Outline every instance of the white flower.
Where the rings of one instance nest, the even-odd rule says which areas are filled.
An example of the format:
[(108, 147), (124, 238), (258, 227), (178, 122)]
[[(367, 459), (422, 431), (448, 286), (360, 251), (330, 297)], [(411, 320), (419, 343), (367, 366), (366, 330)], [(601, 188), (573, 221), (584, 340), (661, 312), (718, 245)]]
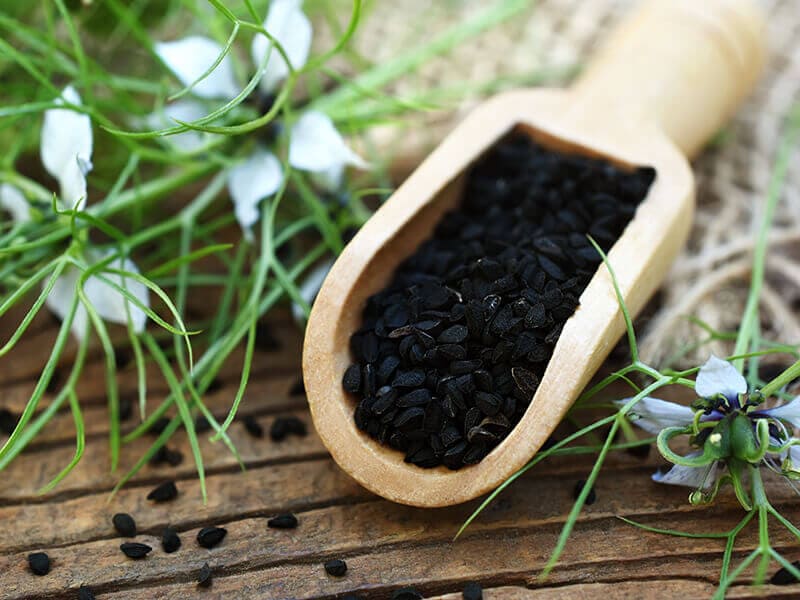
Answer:
[[(349, 165), (364, 169), (368, 165), (348, 147), (328, 116), (319, 112), (309, 111), (301, 116), (291, 130), (288, 161), (292, 167), (311, 172), (316, 183), (328, 189), (340, 186), (344, 170)], [(258, 203), (280, 190), (284, 175), (278, 159), (266, 149), (257, 147), (252, 154), (231, 169), (228, 175), (228, 187), (236, 215), (247, 239), (252, 240), (252, 227), (259, 217)], [(312, 29), (310, 21), (301, 9), (302, 0), (273, 0), (263, 27), (281, 45), (293, 69), (300, 69), (307, 61), (311, 45)], [(213, 40), (200, 36), (191, 36), (177, 41), (156, 44), (155, 52), (185, 86), (189, 86), (211, 67), (224, 50)], [(259, 86), (263, 93), (270, 93), (288, 76), (290, 69), (284, 57), (264, 34), (256, 34), (250, 51), (257, 67), (264, 63)], [(241, 91), (234, 79), (231, 59), (227, 54), (209, 75), (192, 87), (193, 94), (202, 98), (231, 100)], [(162, 113), (152, 115), (147, 121), (149, 126), (164, 127), (173, 125), (175, 121), (196, 121), (207, 113), (203, 105), (195, 100), (181, 100), (167, 106)], [(166, 137), (179, 150), (190, 152), (202, 149), (214, 135), (190, 131)]]
[(293, 167), (314, 173), (318, 181), (326, 188), (335, 189), (340, 185), (343, 172), (347, 164), (361, 168), (367, 168), (367, 163), (348, 147), (328, 116), (318, 111), (308, 111), (302, 115), (292, 128), (290, 137), (289, 162)]
[[(60, 185), (60, 198), (64, 207), (82, 209), (86, 202), (86, 176), (92, 167), (91, 160), (93, 142), (91, 124), (89, 116), (69, 108), (58, 108), (45, 111), (40, 144), (41, 160), (48, 173), (57, 179)], [(79, 107), (82, 101), (76, 90), (71, 86), (67, 86), (55, 102), (60, 105), (66, 102)]]
[(4, 183), (0, 185), (0, 207), (11, 215), (13, 221), (17, 223), (22, 223), (30, 221), (30, 205), (20, 190), (9, 184)]
[(261, 200), (276, 193), (282, 184), (283, 178), (282, 168), (277, 158), (269, 151), (258, 148), (245, 160), (228, 171), (228, 189), (234, 205), (235, 215), (248, 239), (252, 239), (252, 226), (257, 222), (259, 215), (258, 205)]
[[(127, 299), (116, 289), (104, 281), (97, 275), (91, 275), (85, 282), (83, 288), (87, 298), (100, 317), (107, 321), (123, 324), (128, 322), (128, 310), (134, 331), (140, 333), (144, 330), (147, 316), (141, 308)], [(80, 281), (81, 272), (76, 267), (68, 267), (55, 282), (45, 304), (62, 320), (67, 316)], [(125, 278), (118, 274), (103, 272), (102, 277), (126, 290), (141, 302), (145, 307), (149, 307), (149, 290), (144, 284), (129, 277)], [(87, 331), (88, 313), (84, 305), (79, 303), (71, 327), (72, 333), (81, 340)], [(138, 274), (137, 266), (129, 259), (115, 258), (105, 269), (119, 270)], [(90, 265), (102, 261), (110, 255), (111, 251), (100, 251), (89, 248), (84, 255)]]
[[(716, 461), (701, 467), (693, 467), (689, 466), (675, 465), (669, 470), (663, 473), (659, 471), (652, 475), (652, 480), (659, 483), (684, 486), (699, 489), (710, 489), (716, 481), (720, 474), (721, 468), (718, 462)], [(687, 458), (692, 458), (702, 455), (700, 451), (687, 454)]]
[[(312, 35), (312, 25), (301, 9), (302, 0), (273, 0), (270, 4), (269, 14), (263, 24), (264, 29), (281, 45), (293, 69), (299, 69), (306, 63), (310, 50)], [(251, 50), (253, 62), (259, 66), (268, 54), (267, 62), (259, 85), (264, 93), (271, 93), (289, 75), (290, 69), (281, 53), (275, 48), (271, 40), (262, 34), (257, 34), (253, 39)]]
[(701, 368), (696, 378), (695, 391), (702, 398), (712, 398), (720, 394), (738, 405), (738, 396), (748, 391), (746, 381), (739, 371), (730, 363), (712, 355)]
[[(334, 260), (328, 260), (316, 266), (303, 280), (299, 288), (300, 296), (307, 305), (312, 305), (328, 273), (333, 265)], [(305, 316), (303, 308), (296, 301), (292, 305), (292, 311), (293, 317), (298, 324), (303, 324), (305, 321)]]
[[(635, 424), (651, 434), (658, 434), (663, 428), (687, 426), (692, 423), (694, 416), (694, 411), (689, 407), (651, 397), (645, 397), (636, 404), (629, 410), (628, 415)], [(618, 405), (624, 405), (628, 400), (618, 401)]]
[(228, 99), (236, 96), (239, 92), (234, 75), (233, 63), (229, 55), (225, 55), (218, 64), (204, 79), (197, 81), (214, 63), (223, 52), (223, 47), (211, 39), (201, 36), (191, 36), (171, 42), (160, 42), (155, 44), (155, 52), (185, 87), (195, 84), (192, 88), (193, 93), (198, 97), (210, 99), (221, 98)]

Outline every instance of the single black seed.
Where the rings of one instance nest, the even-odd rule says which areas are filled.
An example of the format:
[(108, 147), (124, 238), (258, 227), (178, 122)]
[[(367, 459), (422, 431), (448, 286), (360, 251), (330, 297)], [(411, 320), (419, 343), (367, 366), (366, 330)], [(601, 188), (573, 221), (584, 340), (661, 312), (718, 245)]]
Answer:
[(478, 583), (474, 582), (469, 582), (465, 584), (462, 592), (462, 596), (464, 600), (482, 600), (483, 596), (482, 591), (482, 587)]
[(276, 529), (292, 529), (296, 528), (298, 524), (298, 520), (294, 514), (287, 513), (279, 515), (268, 520), (268, 527)]
[[(774, 573), (769, 582), (774, 585), (789, 585), (797, 582), (798, 580), (789, 570), (783, 567)], [(795, 568), (800, 569), (800, 560), (792, 562), (792, 564)]]
[(126, 513), (116, 513), (112, 518), (112, 523), (117, 532), (124, 537), (135, 537), (137, 532), (135, 521), (132, 516)]
[[(577, 501), (577, 499), (583, 490), (587, 482), (583, 480), (576, 481), (573, 491), (573, 496)], [(596, 493), (594, 487), (592, 487), (585, 499), (585, 504), (589, 505), (593, 504), (596, 500)]]
[(207, 588), (211, 586), (213, 582), (212, 571), (208, 563), (207, 562), (203, 564), (198, 574), (197, 581), (198, 587)]
[(391, 383), (392, 387), (417, 387), (422, 385), (425, 381), (425, 372), (421, 369), (412, 369), (414, 370), (398, 373)]
[(129, 397), (122, 397), (119, 399), (118, 410), (118, 414), (120, 421), (126, 421), (132, 417), (133, 413), (133, 400)]
[(346, 370), (343, 377), (343, 386), (346, 391), (350, 393), (359, 393), (361, 386), (361, 367), (357, 364), (351, 364)]
[(437, 338), (437, 342), (444, 344), (459, 344), (467, 338), (468, 334), (468, 330), (466, 326), (462, 325), (453, 325), (442, 332)]
[(293, 383), (288, 392), (290, 397), (306, 396), (306, 393), (304, 383), (302, 376)]
[(179, 466), (183, 461), (183, 454), (178, 450), (172, 449), (165, 445), (160, 447), (149, 461), (151, 465), (156, 466), (167, 464), (171, 466)]
[(303, 437), (307, 436), (307, 429), (305, 423), (297, 417), (290, 416), (288, 417), (278, 417), (274, 420), (270, 430), (270, 436), (273, 441), (283, 441), (287, 436), (292, 435)]
[(78, 590), (78, 594), (77, 596), (78, 600), (95, 600), (96, 598), (92, 590), (88, 587), (84, 585), (81, 585)]
[(418, 591), (412, 587), (407, 587), (394, 591), (391, 597), (392, 600), (423, 600), (424, 596)]
[(177, 551), (181, 546), (181, 541), (176, 531), (172, 527), (167, 527), (162, 531), (161, 542), (162, 548), (165, 553), (172, 553)]
[(225, 528), (215, 527), (204, 527), (198, 532), (197, 537), (198, 544), (203, 547), (209, 549), (214, 547), (221, 542), (228, 532)]
[(256, 326), (255, 346), (260, 350), (264, 352), (273, 352), (281, 349), (282, 345), (278, 338), (275, 336), (271, 326), (265, 322), (259, 322)]
[(147, 432), (152, 435), (157, 436), (161, 435), (169, 425), (171, 421), (171, 419), (167, 417), (160, 417), (148, 428)]
[(152, 551), (152, 547), (146, 544), (135, 542), (126, 542), (120, 545), (120, 550), (129, 558), (136, 560), (145, 558), (148, 553)]
[(49, 556), (43, 552), (36, 552), (28, 555), (28, 564), (31, 571), (36, 575), (43, 576), (48, 574), (51, 566)]
[(161, 484), (149, 492), (146, 499), (156, 502), (161, 502), (170, 501), (177, 497), (178, 491), (174, 481), (168, 481)]
[(347, 565), (344, 560), (336, 559), (325, 562), (324, 567), (326, 572), (331, 576), (340, 577), (344, 576), (347, 570)]
[(246, 415), (242, 420), (245, 430), (253, 437), (258, 438), (262, 438), (264, 434), (263, 427), (259, 423), (255, 417), (251, 415)]
[(6, 408), (0, 408), (0, 432), (10, 436), (13, 432), (19, 419), (19, 415)]
[(199, 434), (208, 432), (211, 428), (211, 425), (208, 421), (204, 415), (199, 415), (195, 418), (194, 425), (195, 432)]

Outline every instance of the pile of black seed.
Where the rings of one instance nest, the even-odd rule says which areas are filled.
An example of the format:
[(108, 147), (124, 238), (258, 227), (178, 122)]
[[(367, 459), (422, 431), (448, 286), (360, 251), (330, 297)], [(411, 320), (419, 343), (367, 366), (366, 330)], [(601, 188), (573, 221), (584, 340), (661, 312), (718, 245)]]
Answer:
[(602, 260), (586, 236), (591, 236), (605, 251), (611, 248), (633, 216), (656, 175), (652, 168), (624, 171), (602, 160), (550, 152), (519, 134), (502, 141), (475, 165), (468, 177), (461, 207), (443, 217), (429, 240), (399, 266), (389, 286), (369, 299), (363, 315), (363, 326), (350, 338), (353, 363), (343, 375), (344, 389), (360, 398), (354, 414), (357, 426), (381, 442), (405, 453), (406, 461), (427, 469), (443, 464), (452, 470), (480, 461), (519, 421), (535, 392), (566, 320), (575, 312), (579, 298)]

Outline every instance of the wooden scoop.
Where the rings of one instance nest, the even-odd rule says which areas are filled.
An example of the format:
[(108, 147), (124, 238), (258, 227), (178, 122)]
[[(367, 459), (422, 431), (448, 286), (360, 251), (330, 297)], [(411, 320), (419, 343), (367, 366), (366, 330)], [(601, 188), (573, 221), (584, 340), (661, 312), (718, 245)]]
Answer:
[(402, 453), (379, 443), (358, 430), (354, 422), (355, 400), (342, 390), (342, 375), (351, 362), (348, 338), (360, 327), (365, 300), (388, 284), (398, 264), (428, 238), (442, 215), (459, 203), (464, 177), (470, 166), (499, 139), (513, 130), (523, 131), (544, 146), (554, 150), (600, 157), (620, 166), (653, 166), (658, 174), (646, 198), (608, 255), (631, 313), (639, 311), (662, 280), (687, 237), (693, 215), (694, 183), (688, 161), (729, 117), (755, 81), (763, 61), (763, 18), (749, 0), (652, 0), (644, 3), (615, 33), (571, 90), (522, 90), (502, 94), (477, 107), (414, 172), (351, 241), (332, 268), (314, 304), (305, 336), (303, 371), (311, 411), (318, 434), (339, 466), (366, 488), (392, 501), (416, 506), (433, 507), (461, 503), (489, 491), (525, 464), (547, 439), (623, 333), (624, 326), (609, 274), (602, 264), (580, 298), (580, 306), (566, 324), (531, 404), (512, 432), (479, 463), (453, 472), (444, 467), (424, 469), (404, 462)]

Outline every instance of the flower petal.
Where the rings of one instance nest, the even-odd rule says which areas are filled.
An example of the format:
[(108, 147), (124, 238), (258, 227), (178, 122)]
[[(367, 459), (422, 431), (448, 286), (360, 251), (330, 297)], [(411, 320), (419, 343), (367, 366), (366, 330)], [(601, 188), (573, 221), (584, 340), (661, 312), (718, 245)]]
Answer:
[[(206, 116), (208, 112), (202, 103), (194, 100), (179, 100), (164, 107), (161, 111), (153, 113), (144, 120), (144, 126), (156, 129), (168, 128), (177, 125), (177, 121), (189, 122), (194, 121)], [(186, 153), (194, 152), (208, 145), (216, 134), (207, 133), (194, 130), (161, 137), (161, 139), (175, 148)]]
[[(328, 260), (316, 266), (305, 278), (302, 282), (299, 289), (300, 295), (306, 303), (311, 307), (324, 281), (334, 262), (333, 260)], [(305, 323), (305, 314), (303, 308), (297, 303), (292, 303), (292, 313), (295, 320), (299, 325)]]
[[(223, 47), (211, 39), (201, 36), (190, 36), (176, 41), (155, 43), (156, 53), (184, 86), (190, 86), (202, 76), (215, 62), (223, 51)], [(225, 55), (215, 69), (193, 87), (192, 92), (198, 97), (211, 99), (218, 98), (230, 99), (236, 96), (240, 90), (235, 80), (232, 60), (229, 55)]]
[[(698, 467), (691, 467), (675, 465), (668, 471), (664, 473), (658, 471), (652, 475), (652, 480), (658, 483), (685, 486), (697, 489), (710, 489), (716, 481), (719, 470), (718, 462), (714, 462), (709, 465)], [(686, 456), (698, 455), (701, 453), (697, 452)]]
[[(88, 277), (84, 285), (84, 290), (88, 299), (101, 318), (107, 321), (123, 324), (127, 324), (128, 318), (126, 311), (126, 304), (130, 312), (130, 316), (133, 327), (136, 332), (143, 332), (147, 317), (143, 310), (126, 298), (117, 290), (97, 276)], [(119, 274), (103, 272), (102, 276), (129, 292), (145, 306), (149, 308), (149, 289), (142, 283), (130, 278), (124, 278)], [(117, 258), (108, 264), (107, 269), (114, 269), (138, 274), (139, 270), (131, 260)], [(108, 250), (103, 252), (93, 252), (93, 258), (99, 262), (113, 252)]]
[(734, 400), (747, 391), (747, 383), (741, 373), (730, 363), (712, 355), (700, 369), (696, 379), (695, 388), (697, 395), (703, 398), (711, 398), (721, 394), (730, 400)]
[(319, 174), (329, 183), (339, 185), (342, 171), (346, 165), (351, 165), (361, 168), (367, 168), (368, 164), (348, 147), (328, 116), (316, 111), (310, 111), (302, 115), (292, 128), (290, 136), (289, 161), (293, 167)]
[(783, 405), (759, 411), (760, 414), (786, 421), (796, 428), (800, 427), (800, 395)]
[[(270, 10), (263, 24), (264, 29), (281, 45), (293, 69), (300, 69), (307, 62), (312, 38), (312, 24), (301, 9), (302, 0), (273, 0), (270, 4)], [(269, 54), (260, 83), (260, 88), (266, 93), (271, 93), (285, 79), (289, 72), (289, 68), (284, 58), (278, 50), (274, 48), (271, 40), (262, 34), (257, 34), (253, 40), (251, 48), (252, 57), (256, 67), (260, 66), (265, 57)]]
[(283, 174), (280, 162), (272, 153), (262, 149), (258, 149), (246, 160), (230, 169), (228, 176), (228, 189), (234, 205), (235, 215), (248, 239), (252, 239), (251, 227), (257, 222), (260, 215), (259, 204), (263, 199), (276, 193), (283, 181)]
[[(682, 427), (690, 425), (693, 421), (695, 412), (689, 407), (651, 397), (645, 397), (632, 407), (627, 414), (633, 423), (650, 433), (657, 434), (663, 429), (669, 427)], [(626, 399), (615, 402), (621, 406), (625, 404), (631, 399)]]
[[(41, 160), (48, 173), (59, 180), (63, 204), (71, 209), (80, 199), (85, 205), (86, 189), (85, 176), (91, 169), (91, 160), (93, 141), (91, 123), (89, 116), (68, 108), (58, 108), (45, 111), (40, 144)], [(81, 105), (81, 98), (72, 86), (67, 86), (55, 102), (59, 104), (66, 102), (76, 105)]]
[(22, 223), (30, 221), (30, 205), (20, 190), (9, 184), (4, 183), (0, 185), (0, 208), (10, 213), (13, 221), (17, 223)]
[[(66, 318), (75, 295), (80, 273), (76, 268), (70, 266), (65, 269), (56, 281), (45, 301), (46, 306), (62, 321)], [(76, 338), (81, 340), (87, 332), (86, 326), (88, 321), (88, 314), (83, 304), (79, 302), (71, 326), (71, 331)]]

